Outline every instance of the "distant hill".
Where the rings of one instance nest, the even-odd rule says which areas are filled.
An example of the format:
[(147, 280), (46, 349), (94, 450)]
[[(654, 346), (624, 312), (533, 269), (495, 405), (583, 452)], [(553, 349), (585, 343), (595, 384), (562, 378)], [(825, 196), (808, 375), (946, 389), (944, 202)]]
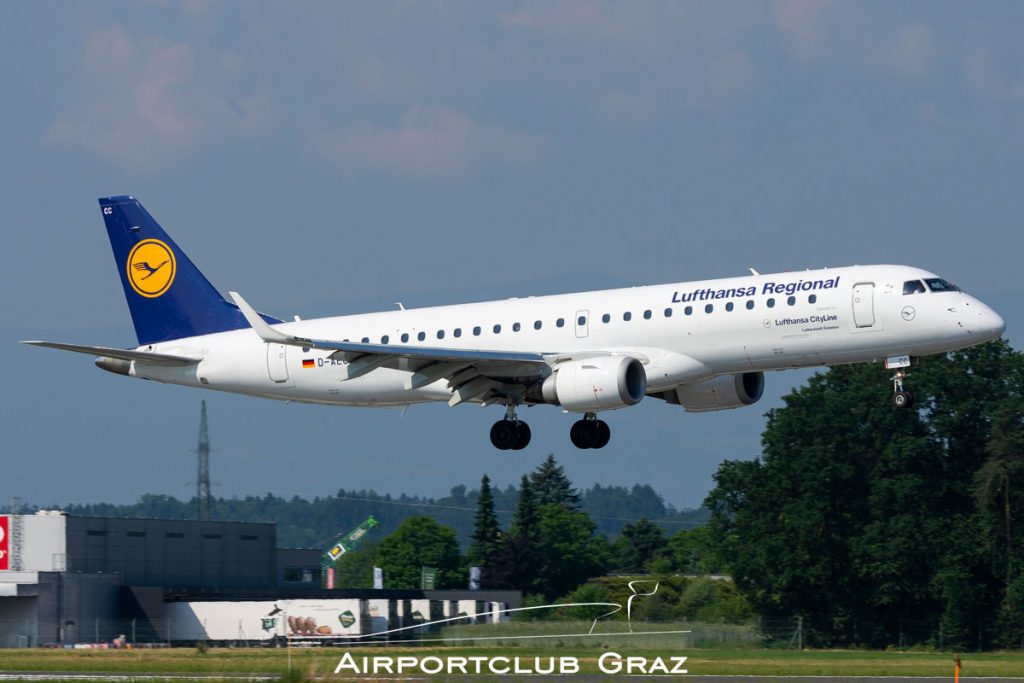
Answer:
[[(278, 543), (284, 547), (323, 547), (339, 533), (349, 530), (372, 514), (381, 524), (375, 533), (382, 537), (392, 532), (406, 517), (425, 514), (454, 529), (465, 548), (471, 535), (478, 490), (459, 485), (452, 488), (448, 496), (436, 499), (417, 496), (380, 494), (372, 490), (349, 491), (342, 489), (332, 496), (305, 499), (300, 497), (284, 498), (272, 495), (214, 499), (212, 510), (213, 519), (254, 522), (275, 522), (278, 527)], [(637, 484), (631, 487), (597, 485), (581, 492), (583, 509), (592, 517), (600, 532), (611, 538), (619, 534), (624, 524), (644, 517), (656, 522), (669, 533), (703, 524), (709, 518), (705, 509), (677, 511), (648, 485)], [(69, 514), (89, 516), (189, 519), (195, 516), (195, 500), (180, 500), (167, 495), (145, 494), (135, 503), (124, 505), (97, 503), (62, 506)], [(509, 485), (504, 489), (494, 489), (495, 506), (503, 529), (509, 524), (516, 503), (517, 489)]]

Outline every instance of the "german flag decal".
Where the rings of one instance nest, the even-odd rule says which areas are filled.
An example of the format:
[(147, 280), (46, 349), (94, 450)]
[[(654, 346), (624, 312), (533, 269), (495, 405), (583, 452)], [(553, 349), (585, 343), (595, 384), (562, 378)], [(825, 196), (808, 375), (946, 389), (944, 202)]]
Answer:
[(311, 368), (315, 367), (315, 360), (311, 359), (303, 359), (302, 363), (302, 367), (305, 368)]

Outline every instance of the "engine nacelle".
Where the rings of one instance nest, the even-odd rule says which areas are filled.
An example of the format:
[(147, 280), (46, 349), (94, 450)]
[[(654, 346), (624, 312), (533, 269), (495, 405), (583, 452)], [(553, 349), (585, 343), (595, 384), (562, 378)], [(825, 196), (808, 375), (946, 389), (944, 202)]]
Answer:
[(749, 372), (732, 375), (722, 375), (697, 383), (680, 386), (674, 390), (665, 392), (662, 396), (667, 402), (680, 405), (689, 412), (704, 412), (735, 408), (753, 404), (759, 400), (763, 394), (765, 381), (763, 372)]
[(635, 358), (624, 356), (605, 356), (588, 359), (566, 362), (558, 366), (554, 373), (541, 384), (541, 394), (544, 402), (556, 404), (571, 412), (605, 411), (634, 405), (640, 402), (645, 395), (647, 384), (646, 373), (642, 363)]

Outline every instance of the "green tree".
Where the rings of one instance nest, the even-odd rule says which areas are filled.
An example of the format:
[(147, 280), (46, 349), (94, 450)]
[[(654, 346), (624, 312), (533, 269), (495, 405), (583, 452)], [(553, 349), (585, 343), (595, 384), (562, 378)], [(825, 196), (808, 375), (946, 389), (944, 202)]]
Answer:
[(374, 541), (366, 541), (362, 546), (341, 556), (335, 564), (335, 588), (373, 588), (373, 569), (376, 565), (378, 542)]
[(651, 564), (651, 572), (656, 573), (676, 573), (701, 575), (722, 572), (723, 568), (716, 553), (709, 526), (705, 525), (693, 528), (681, 530), (670, 536)]
[(437, 523), (433, 518), (425, 516), (413, 516), (404, 520), (395, 532), (384, 539), (378, 547), (377, 558), (384, 575), (385, 587), (415, 589), (421, 587), (421, 570), (423, 566), (438, 568), (437, 588), (452, 588), (464, 586), (465, 581), (460, 568), (460, 558), (458, 544), (454, 530)]
[(645, 517), (636, 522), (628, 523), (624, 526), (620, 537), (616, 543), (619, 570), (627, 572), (641, 572), (645, 570), (656, 554), (664, 548), (666, 541), (663, 530)]
[(558, 465), (553, 454), (549, 454), (545, 461), (529, 476), (536, 502), (540, 505), (549, 504), (561, 505), (569, 509), (580, 509), (581, 499), (579, 492), (573, 488), (562, 466)]
[(494, 500), (491, 489), (489, 477), (485, 474), (482, 478), (474, 523), (474, 528), (470, 546), (466, 556), (470, 565), (482, 567), (482, 587), (490, 587), (493, 582), (491, 575), (495, 568), (501, 548), (501, 534), (494, 508)]
[(608, 565), (609, 551), (607, 540), (595, 534), (595, 525), (587, 514), (556, 504), (546, 504), (539, 507), (538, 540), (537, 553), (540, 561), (534, 568), (531, 590), (542, 594), (550, 600), (565, 595), (590, 579), (604, 573)]
[(493, 586), (497, 588), (520, 589), (525, 591), (533, 585), (539, 562), (538, 538), (539, 512), (530, 479), (527, 475), (522, 475), (512, 526), (508, 533), (504, 535), (500, 551), (496, 557), (493, 573)]
[[(818, 375), (784, 398), (785, 406), (769, 412), (761, 459), (750, 462), (726, 461), (720, 466), (706, 504), (713, 514), (709, 530), (716, 555), (725, 558), (738, 587), (763, 615), (801, 615), (821, 643), (865, 643), (883, 645), (897, 642), (901, 621), (932, 624), (934, 637), (941, 621), (946, 644), (974, 644), (991, 636), (998, 606), (1020, 573), (999, 563), (995, 534), (1006, 544), (1005, 501), (1018, 495), (1014, 476), (1005, 477), (1012, 449), (992, 452), (993, 424), (1004, 397), (1024, 394), (1024, 361), (1003, 341), (924, 360), (911, 378), (918, 410), (892, 410), (888, 402), (890, 390), (876, 366), (841, 366)], [(978, 494), (991, 503), (988, 516), (982, 518)]]
[(1010, 396), (1001, 404), (992, 421), (991, 438), (987, 445), (988, 458), (975, 476), (975, 491), (980, 525), (983, 529), (985, 544), (1001, 583), (998, 623), (996, 630), (998, 644), (1008, 647), (1017, 647), (1024, 638), (1024, 544), (1018, 520), (1024, 519), (1024, 438), (1024, 397)]

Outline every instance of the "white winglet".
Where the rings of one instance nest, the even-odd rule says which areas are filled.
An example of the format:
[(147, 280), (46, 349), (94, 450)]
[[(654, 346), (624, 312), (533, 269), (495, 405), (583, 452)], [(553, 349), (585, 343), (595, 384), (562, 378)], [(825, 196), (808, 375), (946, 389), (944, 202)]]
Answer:
[(263, 320), (257, 312), (236, 292), (230, 290), (229, 294), (243, 315), (260, 338), (266, 342), (285, 343), (293, 341), (292, 337), (276, 330)]

